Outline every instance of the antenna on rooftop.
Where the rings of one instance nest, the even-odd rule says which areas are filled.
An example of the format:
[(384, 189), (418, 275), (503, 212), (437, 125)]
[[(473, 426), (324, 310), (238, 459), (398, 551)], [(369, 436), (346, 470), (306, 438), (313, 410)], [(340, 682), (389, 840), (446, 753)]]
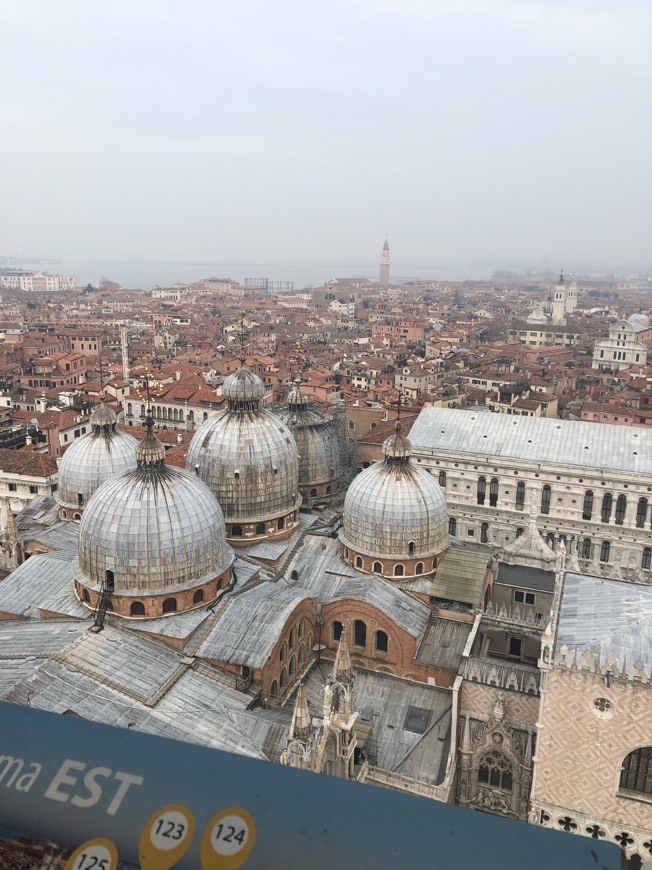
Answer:
[(245, 314), (243, 310), (241, 313), (241, 320), (239, 333), (240, 351), (240, 362), (242, 367), (245, 367), (247, 355), (246, 350), (246, 339), (248, 336), (248, 331), (244, 325)]

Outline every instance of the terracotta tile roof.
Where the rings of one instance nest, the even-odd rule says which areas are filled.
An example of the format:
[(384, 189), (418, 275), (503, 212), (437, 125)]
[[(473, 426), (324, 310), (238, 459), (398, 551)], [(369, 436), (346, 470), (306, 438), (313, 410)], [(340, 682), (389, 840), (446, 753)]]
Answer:
[(57, 473), (57, 462), (46, 454), (38, 453), (31, 449), (23, 448), (13, 450), (11, 449), (0, 448), (0, 470), (6, 473), (46, 478)]

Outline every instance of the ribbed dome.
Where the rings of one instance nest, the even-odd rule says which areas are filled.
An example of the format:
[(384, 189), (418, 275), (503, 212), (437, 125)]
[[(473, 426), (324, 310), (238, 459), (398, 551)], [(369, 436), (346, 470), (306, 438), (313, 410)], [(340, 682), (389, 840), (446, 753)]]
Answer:
[(298, 491), (298, 453), (295, 441), (287, 426), (274, 414), (259, 407), (253, 410), (229, 408), (208, 418), (199, 428), (191, 441), (187, 456), (187, 469), (196, 473), (210, 488), (220, 503), (227, 523), (241, 523), (262, 521), (277, 517), (298, 507), (301, 501)]
[(227, 544), (223, 514), (213, 494), (197, 477), (181, 469), (161, 464), (143, 464), (104, 483), (90, 500), (80, 522), (78, 560), (75, 573), (81, 584), (102, 584), (107, 570), (114, 572), (115, 594), (155, 594), (161, 592), (175, 592), (194, 587), (226, 570), (233, 560), (233, 552)]
[(445, 496), (438, 484), (428, 472), (410, 462), (410, 442), (398, 432), (385, 442), (386, 459), (382, 462), (376, 463), (361, 472), (350, 485), (345, 499), (343, 513), (343, 526), (340, 536), (342, 543), (356, 552), (380, 558), (401, 559), (436, 556), (449, 546), (449, 537)]
[(58, 472), (58, 485), (55, 497), (59, 505), (65, 508), (74, 509), (84, 508), (93, 494), (106, 480), (136, 466), (136, 456), (137, 440), (125, 432), (115, 428), (117, 417), (113, 411), (102, 405), (91, 415), (90, 422), (92, 431), (74, 442), (65, 452), (60, 462)]
[(302, 392), (297, 382), (289, 394), (287, 408), (278, 412), (279, 418), (288, 425), (295, 439), (299, 454), (299, 487), (305, 492), (318, 485), (336, 482), (341, 474), (341, 465), (340, 448), (335, 421), (326, 413), (313, 406), (309, 406), (306, 395)]
[(649, 328), (650, 324), (649, 317), (642, 313), (635, 313), (628, 318), (628, 322), (635, 326), (638, 329), (645, 329)]
[(226, 378), (222, 386), (222, 391), (231, 410), (252, 410), (258, 408), (264, 396), (265, 390), (262, 380), (252, 372), (245, 368), (241, 368)]

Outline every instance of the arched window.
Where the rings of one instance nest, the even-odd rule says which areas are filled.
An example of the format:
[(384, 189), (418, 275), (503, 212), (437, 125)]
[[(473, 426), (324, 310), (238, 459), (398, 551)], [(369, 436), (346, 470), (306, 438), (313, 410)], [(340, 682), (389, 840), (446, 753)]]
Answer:
[(87, 589), (83, 589), (82, 596), (83, 601), (87, 603), (90, 603), (90, 597), (89, 593)]
[(277, 529), (282, 531), (285, 527), (285, 517), (279, 517), (277, 521)]
[(423, 574), (424, 566), (423, 562), (418, 562), (415, 567), (415, 573), (418, 575)]
[(377, 652), (387, 653), (388, 649), (388, 636), (386, 632), (382, 631), (377, 631), (375, 635), (375, 648)]
[(302, 619), (299, 623), (298, 626), (298, 637), (301, 638), (304, 636), (305, 630), (305, 620)]
[(193, 603), (195, 604), (200, 603), (204, 601), (204, 593), (203, 589), (199, 589), (194, 592), (193, 597)]
[(619, 525), (623, 525), (625, 517), (626, 512), (627, 500), (625, 494), (620, 494), (617, 499), (616, 503), (615, 516), (615, 523)]
[(348, 422), (348, 426), (349, 430), (354, 430), (355, 428), (355, 424), (354, 420), (350, 419)]
[(373, 572), (378, 574), (382, 574), (382, 564), (377, 561), (373, 563)]
[(284, 643), (280, 649), (279, 652), (279, 661), (282, 661), (281, 662), (285, 660), (287, 656), (287, 645)]
[(611, 493), (605, 493), (602, 500), (601, 519), (602, 523), (608, 523), (610, 519), (612, 509), (613, 497)]
[(362, 568), (363, 566), (363, 560), (361, 556), (356, 556), (355, 562), (355, 566), (358, 568)]
[(551, 496), (551, 485), (544, 485), (542, 490), (541, 505), (541, 514), (549, 514), (550, 510)]
[(650, 569), (652, 564), (652, 549), (648, 547), (643, 549), (641, 565), (642, 569)]
[(448, 527), (449, 535), (455, 536), (457, 533), (457, 523), (455, 517), (449, 518)]
[(647, 498), (643, 497), (639, 499), (637, 508), (636, 521), (636, 528), (644, 528), (647, 516), (648, 506), (648, 502)]
[(394, 568), (394, 575), (395, 577), (399, 577), (404, 576), (404, 566), (401, 564), (397, 564)]
[(610, 541), (603, 541), (601, 545), (600, 554), (600, 561), (605, 563), (609, 561), (610, 555)]
[(490, 484), (490, 506), (496, 507), (498, 502), (499, 487), (499, 483), (497, 478), (492, 478)]
[(289, 649), (294, 649), (296, 642), (296, 632), (295, 627), (292, 627), (290, 631), (289, 638)]
[(265, 523), (260, 522), (256, 526), (256, 535), (261, 535), (265, 534)]
[(477, 504), (483, 505), (485, 501), (486, 491), (486, 477), (482, 476), (478, 478), (477, 489)]
[(145, 418), (146, 414), (146, 406), (143, 404), (142, 403), (140, 410), (140, 416), (141, 418)]
[(208, 412), (203, 412), (203, 421), (206, 421), (208, 418)]
[(584, 496), (582, 518), (585, 520), (591, 520), (592, 516), (594, 496), (593, 491), (587, 490)]
[(550, 532), (546, 535), (546, 542), (549, 547), (554, 550), (555, 546), (555, 538), (554, 533)]
[(296, 669), (296, 661), (294, 655), (290, 660), (288, 667), (288, 671), (289, 677), (293, 675)]
[(343, 628), (343, 624), (337, 620), (332, 623), (332, 639), (335, 641), (339, 641), (342, 634)]
[(517, 510), (523, 510), (525, 503), (525, 498), (526, 490), (524, 481), (518, 481), (516, 489), (516, 501), (515, 505)]
[(233, 525), (231, 528), (231, 536), (234, 537), (242, 537), (242, 527), (239, 525)]
[(130, 614), (133, 616), (140, 616), (145, 614), (145, 608), (143, 603), (139, 601), (133, 601), (130, 607)]
[(302, 643), (299, 647), (298, 654), (298, 661), (300, 665), (304, 663), (305, 659), (305, 648), (303, 644)]
[(108, 590), (113, 591), (115, 585), (114, 576), (114, 572), (111, 570), (105, 570), (105, 584)]
[(317, 490), (316, 488), (312, 488), (310, 491), (310, 496), (311, 498), (315, 498), (317, 495)]
[(415, 552), (415, 542), (411, 540), (408, 544), (408, 554), (409, 556), (413, 556)]
[(280, 686), (281, 690), (283, 690), (287, 684), (287, 673), (285, 668), (284, 667), (281, 671), (280, 678)]
[(522, 527), (518, 527), (516, 530), (516, 538), (518, 538), (524, 533), (524, 529)]
[(635, 750), (627, 755), (623, 762), (620, 778), (619, 789), (652, 796), (652, 747), (646, 746)]
[(512, 766), (506, 757), (499, 751), (493, 751), (488, 753), (481, 759), (478, 771), (478, 783), (482, 785), (487, 785), (505, 792), (511, 793), (513, 786), (513, 771)]
[(446, 487), (447, 478), (446, 473), (444, 470), (440, 470), (439, 473), (439, 485), (442, 487)]
[(163, 613), (171, 613), (177, 611), (177, 602), (176, 598), (172, 597), (164, 600), (162, 609)]
[(130, 416), (132, 416), (132, 403), (128, 403), (127, 406), (127, 414)]
[(488, 523), (484, 522), (481, 526), (481, 543), (487, 543), (489, 539), (488, 534), (489, 527)]
[(278, 696), (278, 685), (276, 680), (274, 680), (271, 685), (270, 694), (272, 700), (275, 700)]
[(366, 642), (367, 628), (365, 623), (360, 620), (354, 620), (354, 645), (362, 648), (366, 647)]
[(587, 537), (582, 541), (581, 550), (581, 557), (584, 559), (590, 559), (591, 557), (592, 544), (591, 539)]

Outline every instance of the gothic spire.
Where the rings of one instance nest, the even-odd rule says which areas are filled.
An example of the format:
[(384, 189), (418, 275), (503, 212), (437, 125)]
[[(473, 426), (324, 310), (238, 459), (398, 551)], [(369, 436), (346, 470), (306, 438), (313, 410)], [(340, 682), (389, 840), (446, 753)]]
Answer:
[(346, 634), (343, 627), (340, 637), (332, 674), (333, 679), (338, 682), (346, 681), (352, 679), (352, 670), (349, 649), (346, 640)]
[(290, 739), (295, 739), (303, 741), (307, 741), (312, 735), (312, 727), (310, 713), (303, 683), (300, 683), (298, 689), (292, 718), (290, 728)]

